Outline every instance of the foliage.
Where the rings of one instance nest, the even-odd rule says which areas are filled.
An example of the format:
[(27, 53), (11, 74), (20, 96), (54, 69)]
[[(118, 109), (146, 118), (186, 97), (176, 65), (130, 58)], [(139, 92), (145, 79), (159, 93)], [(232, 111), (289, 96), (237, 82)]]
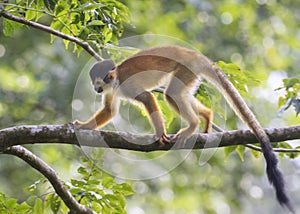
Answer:
[(108, 175), (104, 176), (102, 171), (96, 166), (94, 162), (85, 158), (81, 158), (87, 167), (80, 166), (77, 171), (82, 177), (81, 179), (72, 179), (68, 186), (71, 192), (81, 204), (83, 204), (91, 208), (98, 213), (125, 213), (125, 206), (126, 202), (125, 197), (133, 194), (134, 192), (131, 186), (127, 183), (123, 183), (119, 184), (115, 182), (113, 178)]
[[(97, 213), (125, 213), (125, 207), (126, 201), (125, 197), (134, 194), (134, 191), (129, 183), (116, 183), (112, 177), (102, 172), (102, 170), (98, 168), (92, 160), (82, 157), (82, 165), (78, 167), (77, 171), (81, 177), (77, 179), (73, 178), (70, 182), (66, 183), (66, 186), (71, 193), (80, 203), (89, 207)], [(6, 199), (3, 194), (4, 203), (3, 204), (3, 208), (13, 208), (17, 211), (23, 209), (25, 214), (27, 212), (40, 214), (49, 212), (50, 209), (55, 214), (60, 212), (64, 213), (68, 210), (61, 198), (54, 192), (46, 194), (43, 200), (37, 196), (33, 195), (27, 199), (27, 202), (25, 202), (20, 205), (13, 199)], [(30, 185), (29, 190), (32, 192), (36, 191), (40, 185), (50, 185), (47, 181), (38, 180), (34, 184)], [(0, 206), (0, 212), (1, 210), (1, 204)]]
[[(33, 20), (36, 22), (43, 20), (47, 22), (51, 28), (65, 34), (73, 36), (93, 44), (98, 51), (104, 47), (106, 43), (110, 42), (113, 43), (117, 43), (117, 37), (121, 36), (124, 30), (123, 23), (127, 23), (129, 22), (128, 18), (129, 14), (128, 8), (121, 3), (115, 0), (86, 0), (82, 1), (68, 0), (46, 1), (40, 0), (36, 1), (26, 0), (19, 0), (6, 3), (1, 3), (5, 6), (5, 10), (15, 15), (23, 17), (27, 20)], [(4, 35), (9, 36), (13, 35), (14, 29), (19, 28), (20, 24), (4, 18), (3, 25), (3, 29)], [(78, 51), (79, 54), (83, 48), (76, 44), (74, 46), (74, 51)], [(64, 40), (65, 47), (68, 48), (70, 40)], [(55, 36), (51, 34), (51, 41), (53, 42)]]
[(251, 72), (242, 70), (239, 66), (233, 63), (226, 63), (222, 61), (218, 62), (215, 64), (220, 67), (222, 69), (229, 79), (243, 96), (246, 96), (249, 91), (249, 87), (257, 86), (260, 82), (260, 81), (253, 76)]
[(12, 198), (8, 198), (7, 196), (2, 193), (0, 193), (0, 211), (1, 213), (12, 214), (17, 214), (36, 213), (37, 208), (34, 208), (29, 205), (25, 202), (18, 204), (17, 200)]
[(285, 96), (281, 96), (278, 101), (278, 106), (281, 107), (279, 114), (281, 114), (292, 106), (293, 106), (297, 116), (300, 112), (300, 79), (296, 78), (288, 78), (283, 80), (283, 85), (285, 86), (277, 88), (276, 90), (279, 90), (284, 89), (285, 91)]

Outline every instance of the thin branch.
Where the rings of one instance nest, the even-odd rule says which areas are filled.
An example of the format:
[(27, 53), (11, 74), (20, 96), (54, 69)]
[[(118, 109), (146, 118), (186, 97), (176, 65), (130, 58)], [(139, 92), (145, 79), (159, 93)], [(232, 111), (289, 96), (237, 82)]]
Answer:
[(64, 39), (75, 43), (82, 47), (84, 49), (97, 60), (100, 61), (104, 60), (103, 59), (89, 44), (88, 42), (85, 42), (75, 37), (62, 33), (59, 31), (55, 30), (48, 26), (22, 18), (23, 17), (16, 16), (6, 11), (5, 11), (3, 7), (0, 7), (0, 16), (16, 22), (21, 23), (25, 25), (33, 27), (46, 32), (54, 35)]
[(42, 160), (38, 157), (25, 148), (21, 146), (12, 146), (3, 151), (3, 153), (13, 155), (19, 157), (41, 173), (47, 178), (52, 185), (56, 192), (61, 198), (69, 209), (70, 209), (70, 213), (75, 214), (95, 214), (95, 212), (81, 204), (76, 201), (76, 200), (66, 188), (54, 170)]
[[(272, 149), (276, 152), (288, 153), (292, 153), (294, 152), (296, 153), (300, 153), (300, 149), (296, 149), (280, 148), (274, 148)], [(247, 147), (254, 150), (262, 152), (262, 151), (261, 147), (259, 147), (254, 145), (246, 144), (248, 145), (244, 145)]]
[[(18, 145), (40, 143), (51, 143), (70, 144), (82, 146), (94, 147), (111, 148), (131, 150), (146, 152), (162, 150), (197, 149), (202, 149), (222, 147), (236, 145), (245, 145), (258, 143), (256, 138), (250, 130), (244, 130), (230, 131), (207, 134), (200, 133), (194, 134), (184, 147), (180, 148), (176, 147), (176, 144), (168, 144), (162, 145), (157, 142), (154, 135), (139, 135), (130, 133), (120, 132), (89, 130), (74, 130), (73, 124), (67, 124), (63, 125), (54, 125), (32, 126), (22, 126), (7, 128), (0, 131), (0, 149), (2, 151), (11, 146)], [(291, 126), (293, 127), (275, 128), (264, 129), (273, 143), (291, 140), (300, 139), (300, 126)], [(293, 152), (300, 152), (299, 150), (293, 150)]]
[[(295, 149), (279, 148), (273, 148), (274, 152), (292, 153), (295, 152), (300, 153), (300, 149)], [(262, 151), (261, 147), (253, 145), (247, 144), (245, 145), (244, 146), (257, 151), (262, 152)], [(220, 127), (213, 123), (213, 129), (218, 132), (224, 132), (224, 130)]]

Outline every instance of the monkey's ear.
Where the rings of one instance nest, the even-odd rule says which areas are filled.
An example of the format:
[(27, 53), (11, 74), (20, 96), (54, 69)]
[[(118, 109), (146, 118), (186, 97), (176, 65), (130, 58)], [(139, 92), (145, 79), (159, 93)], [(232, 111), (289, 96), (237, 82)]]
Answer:
[(101, 77), (99, 78), (103, 79), (107, 76), (108, 72), (115, 69), (115, 64), (112, 60), (108, 59), (106, 59), (100, 62), (95, 63), (91, 69), (89, 73), (92, 81), (95, 80), (96, 77)]

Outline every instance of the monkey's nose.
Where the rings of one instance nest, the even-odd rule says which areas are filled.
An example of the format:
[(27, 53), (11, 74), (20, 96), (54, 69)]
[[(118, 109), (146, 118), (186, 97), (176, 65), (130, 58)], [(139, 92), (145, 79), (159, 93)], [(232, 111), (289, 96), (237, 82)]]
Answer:
[(96, 89), (97, 93), (99, 93), (103, 92), (103, 88), (102, 87), (98, 87), (100, 88)]

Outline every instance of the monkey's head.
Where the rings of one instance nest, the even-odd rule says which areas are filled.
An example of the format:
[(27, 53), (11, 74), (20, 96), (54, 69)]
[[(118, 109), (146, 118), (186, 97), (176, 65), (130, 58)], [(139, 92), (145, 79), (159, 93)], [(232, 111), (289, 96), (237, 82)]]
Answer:
[(115, 68), (115, 63), (111, 60), (103, 60), (103, 61), (95, 63), (89, 72), (91, 80), (95, 90), (97, 93), (101, 93), (107, 88), (111, 86), (110, 82), (111, 83), (115, 75), (114, 71), (113, 71)]

